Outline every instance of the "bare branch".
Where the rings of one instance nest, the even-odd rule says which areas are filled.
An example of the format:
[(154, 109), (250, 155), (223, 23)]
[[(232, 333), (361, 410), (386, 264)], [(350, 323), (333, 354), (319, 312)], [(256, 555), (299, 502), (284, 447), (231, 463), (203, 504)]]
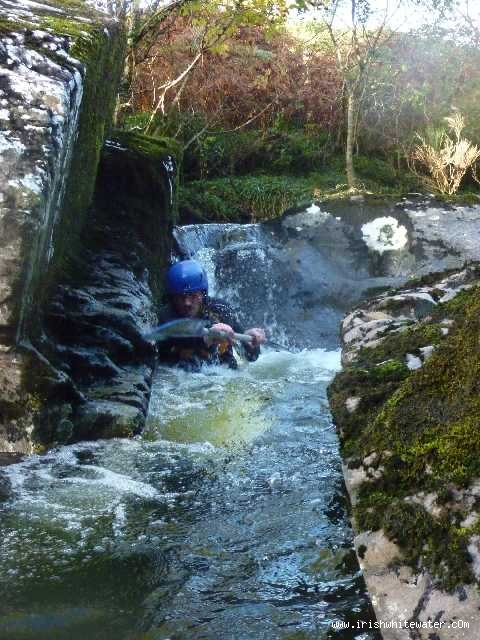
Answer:
[(186, 77), (198, 62), (202, 55), (202, 51), (200, 51), (184, 71), (175, 79), (164, 84), (157, 88), (158, 90), (162, 90), (162, 92), (147, 124), (146, 131), (148, 133), (158, 112), (161, 111), (164, 115), (164, 105), (166, 93), (172, 88), (182, 81), (184, 77)]

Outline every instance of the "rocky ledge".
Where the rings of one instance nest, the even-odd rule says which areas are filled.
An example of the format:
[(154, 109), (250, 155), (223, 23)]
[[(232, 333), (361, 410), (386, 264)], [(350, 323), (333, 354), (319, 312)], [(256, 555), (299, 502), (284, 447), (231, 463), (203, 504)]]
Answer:
[(471, 263), (460, 270), (431, 275), (363, 303), (345, 318), (342, 325), (343, 357), (344, 369), (336, 377), (329, 390), (330, 403), (340, 438), (346, 484), (351, 498), (357, 552), (385, 640), (454, 640), (473, 637), (480, 621), (478, 588), (480, 579), (480, 442), (479, 425), (480, 405), (480, 263)]
[(143, 428), (148, 408), (155, 357), (155, 346), (144, 339), (143, 333), (158, 321), (156, 310), (161, 292), (163, 271), (171, 252), (171, 229), (174, 218), (172, 199), (174, 184), (174, 163), (163, 142), (124, 133), (107, 141), (100, 165), (94, 199), (86, 225), (80, 238), (81, 252), (65, 262), (61, 279), (46, 301), (39, 319), (40, 330), (31, 341), (37, 360), (26, 384), (31, 395), (40, 398), (40, 410), (35, 414), (33, 439), (37, 444), (46, 446), (86, 439), (133, 436)]
[(33, 336), (38, 335), (40, 310), (64, 267), (65, 260), (76, 251), (94, 189), (96, 174), (105, 132), (111, 120), (123, 61), (125, 34), (120, 23), (81, 0), (0, 0), (0, 160), (2, 167), (0, 178), (0, 450), (7, 452), (30, 452), (32, 448), (33, 415), (39, 410), (39, 396), (26, 391), (26, 383), (32, 376), (32, 363), (44, 365), (48, 376), (62, 382), (32, 345)]

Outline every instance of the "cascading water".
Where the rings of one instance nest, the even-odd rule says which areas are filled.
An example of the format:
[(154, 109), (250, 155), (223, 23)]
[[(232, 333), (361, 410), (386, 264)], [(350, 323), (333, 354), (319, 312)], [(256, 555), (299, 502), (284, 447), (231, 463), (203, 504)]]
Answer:
[[(292, 351), (265, 349), (256, 363), (242, 363), (237, 371), (210, 366), (195, 374), (160, 366), (156, 374), (146, 432), (138, 439), (83, 443), (64, 447), (5, 468), (13, 496), (1, 506), (0, 587), (2, 591), (0, 637), (11, 640), (59, 638), (101, 640), (204, 639), (215, 640), (372, 639), (375, 632), (365, 630), (373, 618), (352, 547), (352, 534), (344, 508), (345, 500), (338, 447), (327, 404), (326, 387), (339, 366), (339, 352), (331, 329), (332, 305), (325, 311), (328, 328), (321, 324), (322, 308), (312, 308), (299, 315), (300, 299), (288, 300), (297, 276), (281, 266), (278, 243), (269, 226), (204, 225), (177, 229), (177, 241), (183, 255), (193, 256), (207, 267), (213, 295), (224, 297), (239, 309), (244, 326), (265, 325), (270, 337)], [(352, 628), (335, 632), (334, 621), (350, 621)]]

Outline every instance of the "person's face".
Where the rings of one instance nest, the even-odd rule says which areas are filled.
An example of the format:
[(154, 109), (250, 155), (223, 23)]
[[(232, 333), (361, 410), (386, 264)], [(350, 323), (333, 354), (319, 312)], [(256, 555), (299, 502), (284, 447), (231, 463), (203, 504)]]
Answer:
[(180, 317), (196, 317), (201, 311), (203, 300), (203, 293), (200, 291), (184, 294), (177, 294), (172, 296), (172, 304), (175, 311)]

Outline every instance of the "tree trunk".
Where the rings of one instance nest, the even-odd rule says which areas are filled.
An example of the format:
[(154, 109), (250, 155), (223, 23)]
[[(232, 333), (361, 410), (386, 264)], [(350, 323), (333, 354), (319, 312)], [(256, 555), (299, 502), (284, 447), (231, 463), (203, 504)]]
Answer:
[(347, 184), (350, 191), (356, 188), (357, 181), (353, 164), (354, 125), (355, 105), (354, 87), (347, 87), (348, 96), (347, 103), (347, 129), (346, 152), (346, 164)]
[(114, 116), (114, 125), (118, 126), (125, 110), (132, 107), (131, 102), (135, 70), (135, 52), (132, 37), (138, 22), (140, 15), (140, 0), (132, 0), (130, 4), (125, 3), (124, 7), (127, 13), (122, 17), (127, 31), (127, 49), (122, 77), (120, 84)]

